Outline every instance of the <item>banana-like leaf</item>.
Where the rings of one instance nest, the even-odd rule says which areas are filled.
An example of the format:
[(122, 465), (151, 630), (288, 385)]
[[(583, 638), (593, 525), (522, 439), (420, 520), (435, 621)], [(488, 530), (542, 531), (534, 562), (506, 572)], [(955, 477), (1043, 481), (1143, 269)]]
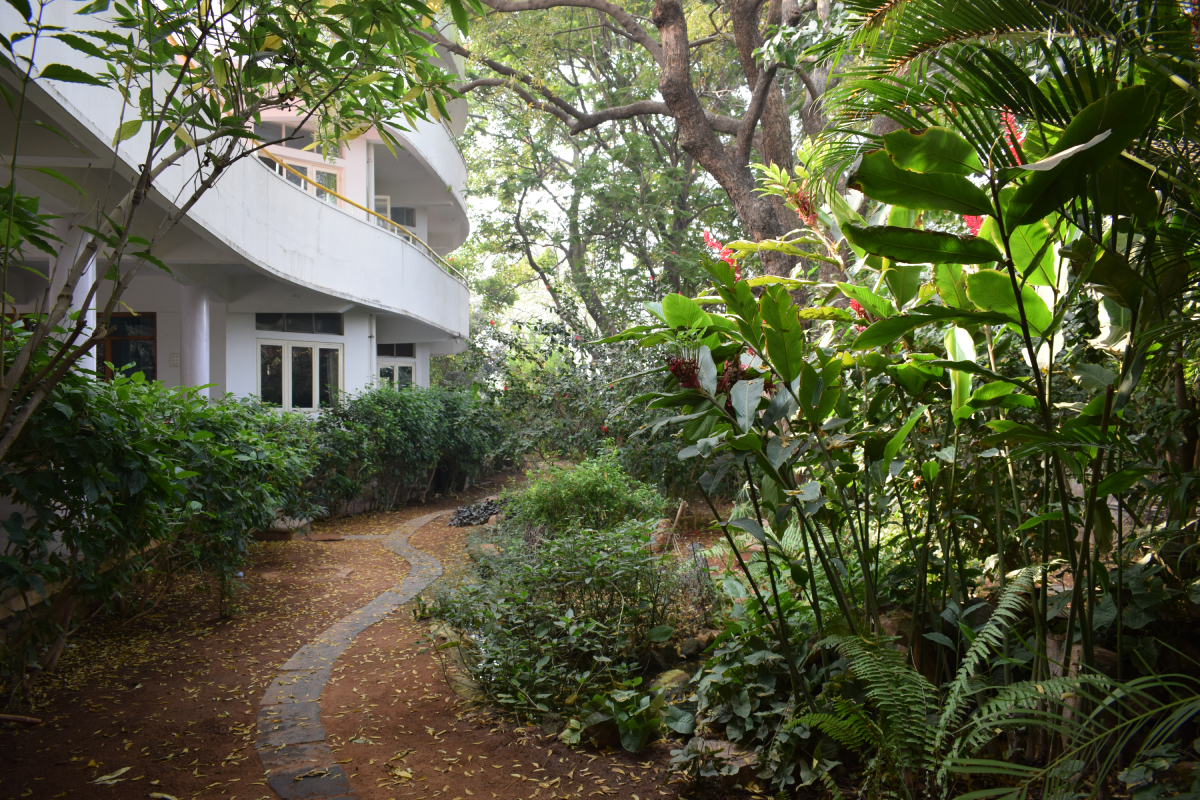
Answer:
[(851, 185), (874, 200), (913, 209), (948, 211), (961, 214), (992, 214), (992, 206), (985, 192), (962, 175), (913, 172), (900, 168), (886, 151), (878, 150), (864, 157)]
[(1003, 261), (1003, 254), (990, 242), (983, 238), (887, 226), (862, 226), (848, 224), (843, 227), (843, 232), (850, 241), (868, 252), (903, 263), (960, 264), (981, 264)]
[[(968, 294), (973, 303), (982, 308), (1000, 313), (1007, 317), (1008, 321), (1018, 324), (1022, 321), (1010, 275), (1002, 271), (985, 269), (967, 277)], [(1039, 334), (1044, 334), (1053, 321), (1053, 316), (1047, 305), (1031, 286), (1021, 286), (1021, 304), (1024, 308), (1026, 318), (1031, 327)]]
[[(1090, 146), (1081, 151), (1077, 151), (1048, 170), (1035, 172), (1020, 186), (1006, 212), (1010, 227), (1032, 223), (1054, 212), (1074, 197), (1086, 191), (1085, 177), (1105, 166), (1144, 133), (1155, 117), (1160, 96), (1143, 84), (1120, 89), (1090, 104), (1073, 118), (1046, 158), (1050, 158), (1086, 144)], [(1101, 138), (1104, 131), (1111, 131), (1111, 135)]]
[(884, 136), (885, 148), (899, 168), (921, 173), (942, 173), (962, 176), (984, 172), (984, 165), (968, 141), (949, 129), (935, 126), (921, 130), (900, 130)]

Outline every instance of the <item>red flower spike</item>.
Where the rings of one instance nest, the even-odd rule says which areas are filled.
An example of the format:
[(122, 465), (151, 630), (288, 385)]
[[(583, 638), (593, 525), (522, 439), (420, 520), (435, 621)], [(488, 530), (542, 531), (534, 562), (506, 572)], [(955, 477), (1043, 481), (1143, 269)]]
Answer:
[(863, 306), (856, 300), (852, 299), (850, 301), (850, 306), (860, 319), (867, 319), (867, 313)]
[(1017, 124), (1015, 116), (1010, 111), (1006, 110), (1001, 113), (1001, 123), (1004, 129), (1004, 135), (1009, 150), (1017, 164), (1021, 164), (1022, 161), (1016, 146), (1024, 142), (1025, 136), (1025, 132), (1021, 130)]
[(799, 219), (810, 227), (814, 227), (818, 221), (818, 217), (815, 205), (811, 197), (807, 192), (807, 184), (803, 183), (790, 197)]
[(735, 280), (741, 280), (740, 269), (736, 262), (734, 252), (713, 237), (710, 231), (705, 230), (703, 234), (705, 243), (708, 248), (713, 251), (717, 258), (734, 268), (735, 274)]
[(986, 217), (979, 215), (963, 215), (962, 219), (968, 228), (972, 236), (977, 236)]

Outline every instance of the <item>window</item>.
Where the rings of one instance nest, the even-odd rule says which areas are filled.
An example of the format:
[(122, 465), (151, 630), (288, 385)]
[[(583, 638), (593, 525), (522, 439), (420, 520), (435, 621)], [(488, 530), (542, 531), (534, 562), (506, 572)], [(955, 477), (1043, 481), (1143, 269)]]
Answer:
[(390, 218), (397, 224), (412, 228), (416, 226), (415, 209), (406, 207), (392, 207), (390, 210)]
[(415, 346), (411, 343), (396, 343), (394, 344), (377, 344), (377, 356), (382, 357), (415, 358)]
[(342, 366), (342, 345), (313, 342), (292, 342), (259, 340), (259, 395), (263, 402), (291, 411), (308, 411), (333, 405), (343, 385)]
[(339, 199), (334, 195), (338, 190), (338, 178), (337, 173), (318, 169), (315, 169), (315, 180), (320, 187), (315, 190), (317, 198), (334, 205), (337, 205)]
[(336, 313), (257, 313), (256, 318), (256, 329), (262, 331), (343, 335), (344, 328), (343, 315)]
[[(142, 372), (147, 380), (157, 380), (156, 359), (156, 315), (152, 313), (114, 313), (110, 320), (108, 336), (97, 344), (97, 360), (99, 364), (112, 364), (115, 369), (126, 375)], [(113, 370), (104, 366), (106, 378), (113, 378)]]
[(255, 124), (254, 129), (255, 134), (261, 138), (264, 142), (273, 142), (281, 140), (284, 134), (282, 125), (278, 123), (262, 123), (260, 124)]
[[(390, 219), (390, 196), (382, 195), (376, 195), (374, 199), (374, 211), (382, 217)], [(387, 223), (382, 219), (376, 217), (374, 220), (377, 226), (387, 228)]]
[(267, 157), (260, 157), (260, 161), (289, 182), (307, 191), (307, 183), (300, 175), (308, 177), (308, 167), (302, 164), (290, 163), (286, 165), (296, 172), (285, 169), (283, 165)]
[(313, 144), (314, 138), (311, 132), (299, 129), (293, 126), (288, 126), (286, 131), (288, 135), (288, 140), (284, 142), (284, 146), (291, 149), (304, 150), (310, 148)]
[(380, 364), (379, 369), (380, 385), (390, 385), (397, 389), (402, 389), (413, 384), (413, 366), (401, 364)]

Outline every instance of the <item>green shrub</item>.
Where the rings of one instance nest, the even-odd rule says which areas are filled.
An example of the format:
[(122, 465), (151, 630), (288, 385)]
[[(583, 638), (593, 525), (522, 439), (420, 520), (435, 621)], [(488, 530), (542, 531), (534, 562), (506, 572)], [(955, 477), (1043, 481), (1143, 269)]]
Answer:
[(345, 510), (353, 502), (364, 497), (374, 508), (389, 509), (429, 490), (439, 470), (447, 488), (462, 487), (487, 469), (503, 433), (496, 410), (466, 390), (412, 387), (400, 389), (385, 386), (344, 398), (338, 405), (324, 412), (317, 421), (320, 462), (311, 485), (315, 497), (335, 513)]
[(552, 711), (566, 717), (578, 714), (584, 727), (594, 721), (595, 713), (607, 714), (632, 732), (622, 740), (642, 746), (656, 727), (646, 715), (653, 705), (655, 720), (662, 703), (634, 696), (643, 674), (655, 671), (650, 649), (683, 628), (699, 626), (692, 587), (671, 558), (651, 554), (645, 546), (650, 528), (633, 522), (606, 532), (583, 530), (538, 540), (511, 529), (489, 542), (476, 581), (448, 589), (437, 597), (433, 612), (462, 634), (459, 646), (463, 665), (488, 698), (522, 717), (539, 718)]
[(556, 532), (576, 527), (606, 530), (628, 519), (648, 519), (660, 517), (666, 502), (653, 486), (632, 479), (621, 466), (616, 451), (611, 449), (599, 456), (587, 459), (572, 469), (553, 467), (544, 475), (532, 477), (526, 488), (510, 500), (507, 515), (510, 519), (530, 527)]
[(35, 592), (46, 599), (9, 619), (0, 641), (4, 670), (22, 687), (27, 672), (52, 665), (75, 616), (87, 605), (98, 603), (118, 611), (137, 601), (154, 602), (165, 581), (159, 579), (190, 568), (215, 576), (221, 612), (229, 612), (238, 572), (253, 531), (273, 523), (278, 509), (297, 517), (317, 512), (302, 488), (315, 463), (311, 424), (306, 418), (276, 413), (253, 402), (209, 402), (192, 390), (172, 389), (135, 375), (106, 382), (73, 372), (59, 384), (15, 444), (9, 468), (0, 475), (0, 494), (22, 509), (3, 521), (6, 538), (0, 563), (0, 593)]

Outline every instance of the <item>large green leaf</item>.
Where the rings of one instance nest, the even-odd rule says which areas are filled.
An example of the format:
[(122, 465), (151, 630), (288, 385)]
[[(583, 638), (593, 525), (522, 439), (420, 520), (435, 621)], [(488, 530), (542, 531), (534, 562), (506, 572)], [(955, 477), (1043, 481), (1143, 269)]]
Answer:
[(762, 396), (765, 379), (759, 378), (748, 381), (739, 381), (730, 389), (730, 399), (738, 426), (742, 432), (749, 432), (755, 420), (757, 408)]
[(878, 321), (870, 326), (857, 337), (851, 346), (854, 350), (866, 350), (893, 342), (915, 328), (930, 324), (948, 321), (966, 325), (986, 323), (1005, 323), (1010, 321), (1006, 314), (989, 311), (979, 312), (925, 305), (920, 310)]
[(981, 238), (887, 226), (874, 226), (866, 227), (848, 223), (842, 229), (847, 238), (866, 251), (903, 263), (931, 263), (980, 264), (1001, 261), (1004, 257), (991, 242)]
[(903, 443), (924, 412), (925, 406), (918, 406), (910, 415), (908, 419), (901, 428), (888, 442), (885, 446), (882, 460), (885, 468), (889, 466), (898, 454)]
[(943, 173), (963, 176), (984, 171), (984, 166), (970, 143), (956, 133), (944, 127), (932, 127), (922, 130), (904, 130), (896, 131), (884, 137), (885, 148), (899, 168), (920, 173)]
[(846, 296), (857, 301), (865, 310), (878, 319), (889, 317), (896, 313), (896, 309), (892, 302), (876, 294), (865, 287), (840, 282), (836, 285)]
[(992, 214), (991, 204), (983, 190), (961, 175), (912, 172), (898, 167), (886, 151), (878, 150), (864, 157), (851, 185), (874, 200), (917, 210), (942, 210), (962, 214)]
[(1015, 229), (1009, 241), (1010, 250), (1019, 275), (1024, 275), (1027, 282), (1034, 285), (1047, 286), (1055, 286), (1055, 252), (1051, 242), (1052, 230), (1048, 222), (1042, 219)]
[[(981, 308), (1002, 313), (1009, 321), (1019, 324), (1021, 318), (1011, 278), (1007, 272), (985, 269), (967, 277), (967, 288), (968, 294), (973, 303)], [(1030, 285), (1021, 286), (1021, 298), (1027, 320), (1032, 328), (1039, 334), (1044, 333), (1051, 323), (1053, 316), (1046, 304)]]
[(1090, 143), (1107, 130), (1110, 135), (1088, 148), (1065, 159), (1049, 170), (1032, 172), (1019, 188), (1006, 212), (1010, 227), (1028, 224), (1048, 215), (1064, 205), (1072, 198), (1086, 192), (1086, 176), (1099, 170), (1119, 155), (1123, 150), (1144, 133), (1155, 117), (1159, 95), (1144, 85), (1136, 85), (1118, 90), (1094, 102), (1085, 108), (1071, 121), (1047, 156), (1051, 157), (1075, 147)]
[(667, 323), (673, 327), (699, 328), (708, 325), (708, 315), (701, 307), (689, 298), (677, 293), (672, 293), (665, 296), (662, 303), (662, 312)]
[(1123, 256), (1112, 250), (1106, 249), (1097, 260), (1088, 277), (1088, 281), (1096, 286), (1101, 293), (1126, 308), (1133, 309), (1137, 308), (1145, 288), (1145, 283), (1139, 274), (1130, 267)]
[(798, 328), (785, 331), (778, 331), (767, 328), (765, 332), (767, 343), (767, 351), (772, 365), (779, 371), (785, 382), (790, 384), (799, 373), (803, 360), (803, 331)]
[(883, 272), (883, 277), (898, 306), (903, 307), (910, 300), (917, 295), (921, 285), (924, 266), (919, 264), (898, 264), (890, 262)]
[(966, 292), (966, 279), (961, 265), (946, 263), (935, 265), (934, 271), (934, 284), (938, 294), (946, 306), (955, 308), (968, 309), (972, 307)]
[[(944, 342), (950, 360), (959, 361), (974, 362), (976, 357), (974, 342), (970, 332), (958, 326), (954, 326), (946, 330)], [(970, 372), (951, 369), (950, 373), (951, 385), (951, 412), (957, 412), (970, 398), (972, 376)]]

